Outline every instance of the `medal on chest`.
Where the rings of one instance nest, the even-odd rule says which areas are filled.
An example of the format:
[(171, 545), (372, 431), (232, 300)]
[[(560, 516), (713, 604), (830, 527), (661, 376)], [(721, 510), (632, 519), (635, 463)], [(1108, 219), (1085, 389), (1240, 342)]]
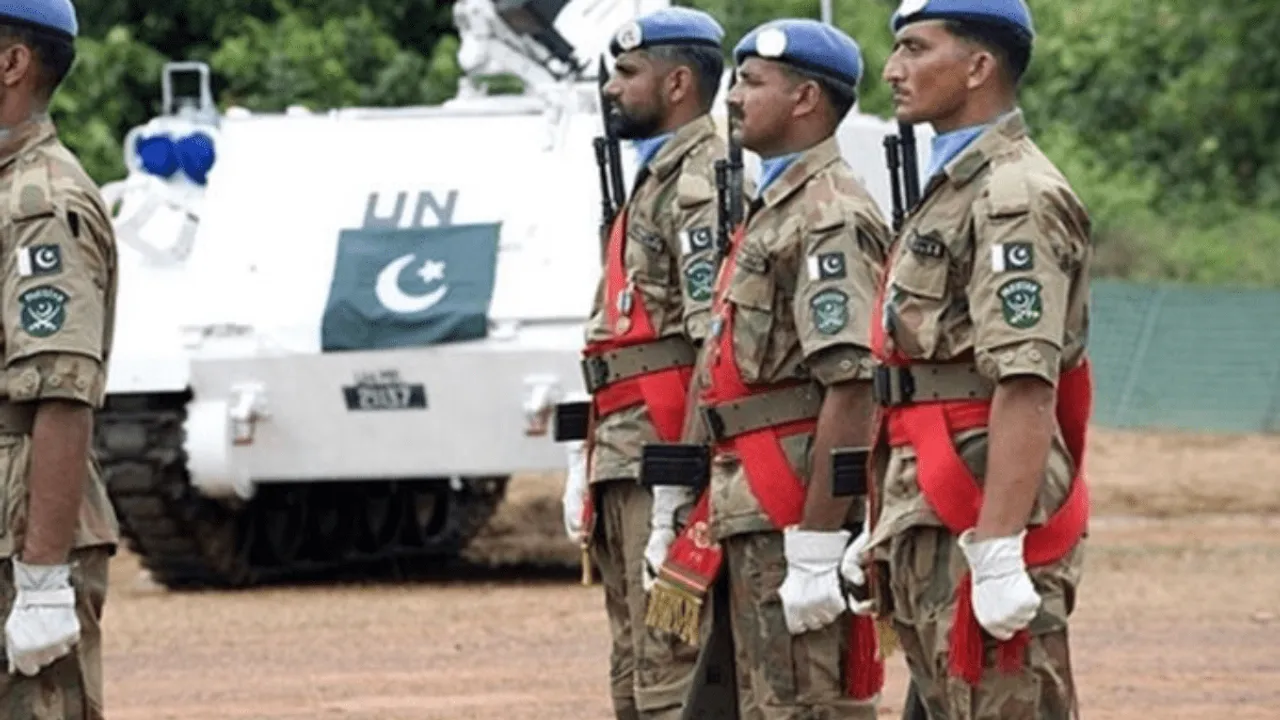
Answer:
[(622, 335), (629, 331), (633, 322), (630, 317), (634, 304), (635, 285), (633, 276), (631, 276), (624, 287), (619, 290), (615, 298), (615, 306), (618, 316), (615, 322), (615, 334)]

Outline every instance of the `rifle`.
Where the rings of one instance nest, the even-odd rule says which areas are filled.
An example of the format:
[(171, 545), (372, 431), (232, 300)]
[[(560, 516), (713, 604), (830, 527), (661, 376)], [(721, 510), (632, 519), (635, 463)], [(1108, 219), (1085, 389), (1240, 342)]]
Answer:
[[(714, 165), (717, 195), (718, 215), (715, 258), (714, 265), (718, 268), (722, 260), (726, 257), (731, 237), (743, 219), (743, 164), (741, 143), (734, 136), (735, 126), (734, 113), (730, 107), (726, 105), (727, 124), (727, 159), (717, 160)], [(729, 86), (736, 84), (736, 68), (731, 73)]]
[(884, 143), (892, 196), (892, 220), (894, 232), (899, 231), (906, 215), (912, 210), (919, 201), (920, 197), (916, 144), (913, 125), (899, 121), (899, 134), (885, 136)]
[[(896, 234), (901, 228), (906, 214), (912, 210), (919, 201), (920, 190), (919, 185), (916, 147), (913, 125), (899, 121), (899, 134), (886, 136), (884, 141), (891, 188), (893, 229)], [(928, 715), (916, 684), (913, 679), (909, 684), (901, 720), (928, 720)]]
[(619, 139), (610, 120), (613, 105), (604, 92), (608, 74), (605, 58), (602, 53), (599, 58), (597, 77), (598, 95), (604, 134), (593, 139), (601, 187), (602, 217), (602, 236), (606, 237), (615, 218), (624, 206), (626, 198), (626, 191), (623, 175)]

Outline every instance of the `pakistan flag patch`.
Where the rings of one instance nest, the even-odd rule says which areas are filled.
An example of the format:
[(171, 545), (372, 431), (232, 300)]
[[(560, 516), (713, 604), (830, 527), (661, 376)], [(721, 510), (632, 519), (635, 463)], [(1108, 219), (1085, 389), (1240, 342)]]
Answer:
[(715, 268), (710, 259), (701, 258), (689, 264), (685, 271), (686, 289), (686, 295), (688, 299), (698, 302), (705, 302), (712, 298)]
[(69, 297), (65, 292), (53, 286), (43, 285), (31, 289), (21, 294), (18, 299), (20, 304), (20, 323), (24, 331), (34, 337), (43, 338), (54, 334), (63, 327), (66, 317), (66, 307)]
[(827, 289), (817, 294), (811, 299), (810, 304), (812, 311), (812, 321), (816, 331), (824, 335), (832, 335), (838, 333), (846, 327), (849, 321), (848, 302), (848, 297), (844, 292), (834, 289)]
[(1042, 317), (1041, 284), (1034, 279), (1016, 279), (1005, 283), (998, 290), (1001, 303), (1003, 316), (1007, 324), (1014, 328), (1025, 329), (1035, 326)]

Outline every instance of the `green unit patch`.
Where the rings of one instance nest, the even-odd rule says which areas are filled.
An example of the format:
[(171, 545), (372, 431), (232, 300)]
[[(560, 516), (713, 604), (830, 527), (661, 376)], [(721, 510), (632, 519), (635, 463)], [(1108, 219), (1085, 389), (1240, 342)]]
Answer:
[(811, 299), (810, 304), (812, 311), (812, 320), (814, 327), (821, 335), (833, 335), (844, 329), (849, 322), (848, 296), (842, 291), (834, 289), (827, 289), (817, 294)]
[(998, 289), (998, 294), (1001, 300), (1003, 317), (1009, 326), (1019, 329), (1027, 329), (1035, 326), (1042, 317), (1042, 285), (1034, 279), (1015, 279), (1007, 282)]
[(43, 338), (55, 334), (64, 326), (66, 318), (66, 308), (69, 298), (68, 294), (54, 286), (42, 285), (23, 292), (19, 297), (21, 326), (26, 333), (34, 337)]
[(685, 271), (686, 287), (686, 294), (689, 299), (698, 302), (704, 302), (712, 299), (715, 268), (710, 259), (702, 258), (689, 264)]

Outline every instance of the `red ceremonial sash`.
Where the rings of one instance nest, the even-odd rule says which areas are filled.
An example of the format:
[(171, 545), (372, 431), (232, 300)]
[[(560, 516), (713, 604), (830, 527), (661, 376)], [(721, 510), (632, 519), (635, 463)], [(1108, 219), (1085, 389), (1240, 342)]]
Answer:
[[(644, 404), (659, 440), (670, 443), (678, 442), (682, 431), (686, 397), (692, 373), (691, 365), (666, 369), (626, 379), (601, 388), (593, 393), (593, 416), (598, 419), (627, 408)], [(648, 343), (658, 339), (644, 302), (643, 293), (628, 287), (624, 258), (628, 211), (624, 208), (615, 219), (611, 228), (606, 254), (604, 294), (602, 299), (606, 321), (615, 334), (611, 339), (589, 343), (584, 353), (588, 357), (620, 348)], [(594, 518), (594, 507), (589, 493), (584, 505), (583, 528), (589, 528)], [(628, 307), (619, 307), (625, 292)], [(588, 437), (594, 436), (594, 424)]]
[[(730, 438), (716, 445), (716, 452), (733, 452), (739, 457), (750, 490), (777, 531), (801, 522), (806, 496), (805, 485), (792, 468), (780, 441), (787, 436), (815, 432), (817, 420), (809, 419), (762, 428)], [(659, 572), (659, 583), (673, 587), (677, 595), (692, 599), (695, 611), (719, 572), (724, 555), (719, 545), (709, 542), (710, 490), (709, 486), (699, 499), (684, 530), (673, 543)], [(713, 344), (706, 359), (710, 381), (700, 398), (704, 406), (713, 406), (792, 385), (774, 384), (753, 389), (744, 383), (733, 349), (734, 313), (724, 294), (733, 273), (743, 233), (741, 228), (734, 235), (730, 252), (719, 276), (711, 314), (719, 320), (718, 335), (708, 340)], [(873, 696), (883, 685), (883, 670), (873, 618), (853, 616), (847, 691), (858, 700)], [(686, 610), (676, 622), (671, 621), (672, 608), (657, 610), (651, 600), (650, 615), (659, 627), (683, 627), (683, 634), (695, 634), (697, 615)]]
[[(948, 530), (957, 536), (977, 523), (983, 500), (981, 488), (957, 452), (952, 439), (953, 434), (969, 429), (987, 427), (991, 400), (927, 401), (880, 409), (876, 442), (885, 434), (891, 447), (911, 446), (917, 455), (917, 478), (922, 495)], [(1028, 530), (1024, 543), (1024, 560), (1029, 567), (1048, 565), (1061, 559), (1073, 548), (1086, 529), (1089, 512), (1088, 488), (1083, 475), (1087, 427), (1091, 412), (1092, 388), (1090, 364), (1086, 356), (1078, 366), (1060, 375), (1056, 400), (1057, 419), (1077, 471), (1067, 498), (1045, 525)], [(973, 685), (979, 684), (984, 664), (982, 630), (973, 612), (971, 575), (968, 571), (959, 579), (956, 590), (957, 607), (949, 642), (949, 670)], [(889, 268), (886, 264), (877, 297), (872, 326), (872, 352), (882, 364), (909, 367), (911, 362), (897, 347), (887, 352), (883, 315)], [(1023, 666), (1030, 635), (1025, 628), (1006, 641), (998, 641), (997, 663), (1002, 672), (1017, 673)]]

